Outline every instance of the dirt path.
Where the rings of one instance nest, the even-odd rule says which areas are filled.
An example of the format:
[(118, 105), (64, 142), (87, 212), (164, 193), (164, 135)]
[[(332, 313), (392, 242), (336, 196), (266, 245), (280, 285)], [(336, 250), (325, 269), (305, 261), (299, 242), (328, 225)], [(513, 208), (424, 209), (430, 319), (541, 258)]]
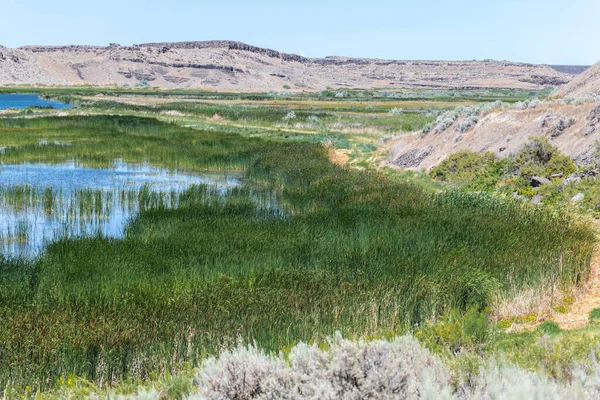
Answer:
[[(559, 325), (561, 329), (565, 329), (569, 330), (582, 328), (588, 324), (590, 312), (596, 308), (600, 308), (600, 243), (595, 246), (591, 261), (589, 281), (586, 284), (581, 293), (570, 307), (568, 313), (564, 314), (554, 313), (553, 320)], [(600, 233), (600, 223), (595, 223), (596, 229)]]

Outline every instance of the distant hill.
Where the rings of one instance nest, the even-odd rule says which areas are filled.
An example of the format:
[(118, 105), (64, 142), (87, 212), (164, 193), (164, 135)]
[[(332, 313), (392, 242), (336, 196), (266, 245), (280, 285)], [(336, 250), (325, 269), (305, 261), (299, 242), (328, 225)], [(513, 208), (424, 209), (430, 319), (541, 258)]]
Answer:
[(575, 98), (581, 98), (593, 95), (600, 96), (600, 62), (573, 79), (569, 84), (561, 88), (558, 94), (559, 96)]
[(581, 74), (591, 67), (590, 66), (572, 65), (550, 65), (550, 67), (554, 68), (556, 71), (568, 74), (575, 75)]
[(326, 88), (492, 88), (537, 89), (547, 86), (558, 86), (568, 83), (573, 77), (572, 66), (567, 72), (562, 68), (504, 61), (404, 61), (339, 57), (309, 58), (231, 41), (207, 41), (203, 42), (153, 43), (130, 46), (114, 44), (106, 47), (88, 46), (29, 46), (16, 49), (0, 47), (0, 85), (137, 85), (147, 85), (165, 88), (200, 88), (243, 91), (292, 90), (318, 90)]

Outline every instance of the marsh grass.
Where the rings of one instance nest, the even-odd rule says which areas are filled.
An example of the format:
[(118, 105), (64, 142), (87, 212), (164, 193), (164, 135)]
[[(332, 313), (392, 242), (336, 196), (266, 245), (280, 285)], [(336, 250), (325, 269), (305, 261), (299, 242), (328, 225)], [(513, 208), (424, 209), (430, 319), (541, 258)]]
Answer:
[(138, 188), (128, 187), (117, 187), (110, 189), (87, 189), (66, 190), (54, 187), (36, 188), (29, 185), (0, 186), (0, 205), (4, 219), (0, 225), (0, 250), (6, 255), (15, 255), (29, 257), (35, 256), (47, 243), (59, 238), (77, 237), (101, 234), (110, 237), (121, 237), (128, 218), (134, 216), (141, 210), (153, 208), (171, 209), (177, 207), (179, 194), (177, 190), (167, 191), (159, 191), (147, 184)]
[[(417, 131), (435, 119), (427, 115), (424, 109), (416, 109), (408, 110), (401, 115), (388, 115), (389, 108), (378, 108), (368, 109), (351, 105), (334, 107), (300, 107), (292, 103), (288, 105), (234, 104), (223, 104), (196, 102), (172, 102), (153, 105), (135, 105), (114, 101), (86, 101), (85, 109), (97, 111), (109, 111), (131, 112), (153, 114), (177, 111), (185, 115), (190, 115), (208, 118), (218, 117), (225, 120), (250, 126), (262, 126), (303, 129), (324, 133), (381, 133)], [(292, 111), (294, 118), (288, 117)]]
[[(100, 164), (117, 158), (194, 171), (225, 168), (244, 169), (248, 186), (230, 190), (224, 197), (201, 185), (178, 195), (178, 208), (147, 207), (131, 222), (123, 239), (96, 237), (57, 240), (34, 263), (18, 259), (0, 259), (0, 360), (0, 386), (31, 387), (41, 390), (55, 386), (59, 377), (74, 374), (102, 386), (133, 378), (146, 379), (157, 373), (175, 372), (185, 364), (198, 365), (205, 357), (237, 343), (254, 341), (268, 351), (278, 351), (301, 341), (318, 342), (338, 331), (347, 337), (371, 337), (404, 333), (451, 310), (486, 309), (495, 297), (507, 297), (549, 280), (559, 287), (571, 287), (586, 279), (594, 237), (589, 225), (565, 215), (490, 196), (452, 191), (439, 194), (377, 172), (348, 170), (329, 162), (327, 149), (318, 144), (267, 140), (226, 133), (191, 130), (145, 118), (99, 116), (0, 121), (0, 145), (7, 147), (3, 161), (62, 161), (76, 157), (81, 163)], [(285, 215), (269, 205), (270, 195), (263, 194), (264, 202), (255, 202), (255, 186), (279, 193), (286, 208)], [(42, 138), (71, 142), (70, 146), (38, 145)]]

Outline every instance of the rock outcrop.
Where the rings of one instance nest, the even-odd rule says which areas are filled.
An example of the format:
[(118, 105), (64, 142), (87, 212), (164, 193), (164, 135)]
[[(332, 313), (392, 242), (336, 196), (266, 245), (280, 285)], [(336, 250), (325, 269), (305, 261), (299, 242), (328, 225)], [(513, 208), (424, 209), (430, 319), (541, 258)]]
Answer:
[(403, 61), (341, 57), (311, 58), (250, 45), (234, 41), (202, 41), (200, 42), (157, 43), (123, 46), (114, 43), (107, 46), (28, 46), (17, 49), (0, 48), (0, 85), (115, 85), (148, 85), (165, 88), (199, 88), (248, 91), (282, 90), (289, 87), (293, 90), (321, 90), (327, 88), (448, 88), (501, 88), (533, 90), (549, 85), (560, 85), (570, 81), (573, 75), (549, 66), (503, 61)]

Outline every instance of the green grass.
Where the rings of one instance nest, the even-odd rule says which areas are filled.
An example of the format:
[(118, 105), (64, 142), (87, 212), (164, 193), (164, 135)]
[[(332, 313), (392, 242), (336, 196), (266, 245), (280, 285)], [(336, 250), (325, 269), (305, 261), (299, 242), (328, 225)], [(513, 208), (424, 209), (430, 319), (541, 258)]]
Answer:
[(589, 318), (590, 322), (595, 323), (597, 323), (600, 319), (600, 309), (598, 308), (597, 308), (593, 310), (592, 311), (589, 316)]
[(536, 329), (536, 330), (545, 334), (550, 335), (554, 335), (560, 332), (561, 331), (559, 325), (552, 321), (546, 321), (539, 325)]
[[(0, 94), (25, 93), (39, 94), (48, 97), (68, 99), (74, 96), (92, 96), (97, 95), (118, 96), (131, 95), (152, 97), (233, 100), (293, 100), (304, 99), (327, 102), (332, 100), (339, 101), (397, 101), (398, 99), (410, 101), (436, 100), (443, 101), (470, 101), (485, 102), (499, 100), (510, 102), (515, 102), (537, 97), (541, 98), (549, 96), (553, 88), (535, 91), (496, 89), (472, 89), (468, 90), (454, 89), (403, 89), (373, 90), (354, 89), (326, 90), (317, 93), (291, 91), (244, 93), (215, 91), (199, 89), (172, 89), (166, 90), (154, 88), (116, 87), (73, 86), (69, 87), (26, 87), (8, 87), (0, 88)], [(342, 92), (346, 93), (344, 97), (337, 96)]]
[[(182, 193), (178, 210), (155, 207), (143, 211), (129, 226), (125, 238), (118, 240), (98, 237), (56, 241), (38, 260), (0, 260), (0, 386), (31, 387), (42, 390), (55, 386), (59, 377), (73, 374), (99, 384), (130, 379), (145, 379), (200, 362), (206, 356), (242, 340), (255, 342), (274, 352), (300, 341), (318, 341), (338, 330), (348, 337), (403, 333), (450, 311), (493, 306), (492, 297), (506, 297), (548, 281), (566, 289), (586, 279), (594, 235), (589, 226), (563, 215), (488, 196), (451, 191), (437, 194), (420, 186), (373, 171), (350, 171), (329, 162), (326, 148), (313, 143), (246, 137), (232, 133), (193, 130), (147, 118), (95, 116), (0, 121), (0, 146), (8, 146), (0, 160), (4, 162), (59, 162), (74, 158), (83, 164), (106, 165), (116, 158), (133, 162), (145, 160), (157, 165), (197, 172), (209, 169), (240, 169), (246, 171), (247, 186), (222, 196), (202, 185)], [(258, 207), (253, 198), (257, 192), (272, 193), (286, 213), (284, 217), (272, 209)], [(69, 142), (69, 146), (39, 143)]]
[[(211, 118), (217, 115), (227, 121), (244, 124), (248, 126), (260, 126), (279, 127), (285, 129), (296, 129), (326, 133), (345, 131), (395, 133), (402, 131), (406, 132), (419, 130), (436, 117), (426, 115), (425, 110), (418, 109), (405, 111), (400, 115), (388, 115), (389, 109), (381, 108), (370, 110), (354, 106), (330, 108), (313, 107), (309, 108), (295, 106), (293, 103), (287, 106), (260, 105), (254, 104), (221, 104), (197, 102), (172, 102), (150, 106), (135, 105), (112, 101), (87, 101), (82, 103), (84, 109), (94, 111), (127, 112), (145, 113), (152, 114), (171, 111), (175, 111), (200, 117)], [(286, 121), (286, 117), (291, 111), (296, 117)]]

